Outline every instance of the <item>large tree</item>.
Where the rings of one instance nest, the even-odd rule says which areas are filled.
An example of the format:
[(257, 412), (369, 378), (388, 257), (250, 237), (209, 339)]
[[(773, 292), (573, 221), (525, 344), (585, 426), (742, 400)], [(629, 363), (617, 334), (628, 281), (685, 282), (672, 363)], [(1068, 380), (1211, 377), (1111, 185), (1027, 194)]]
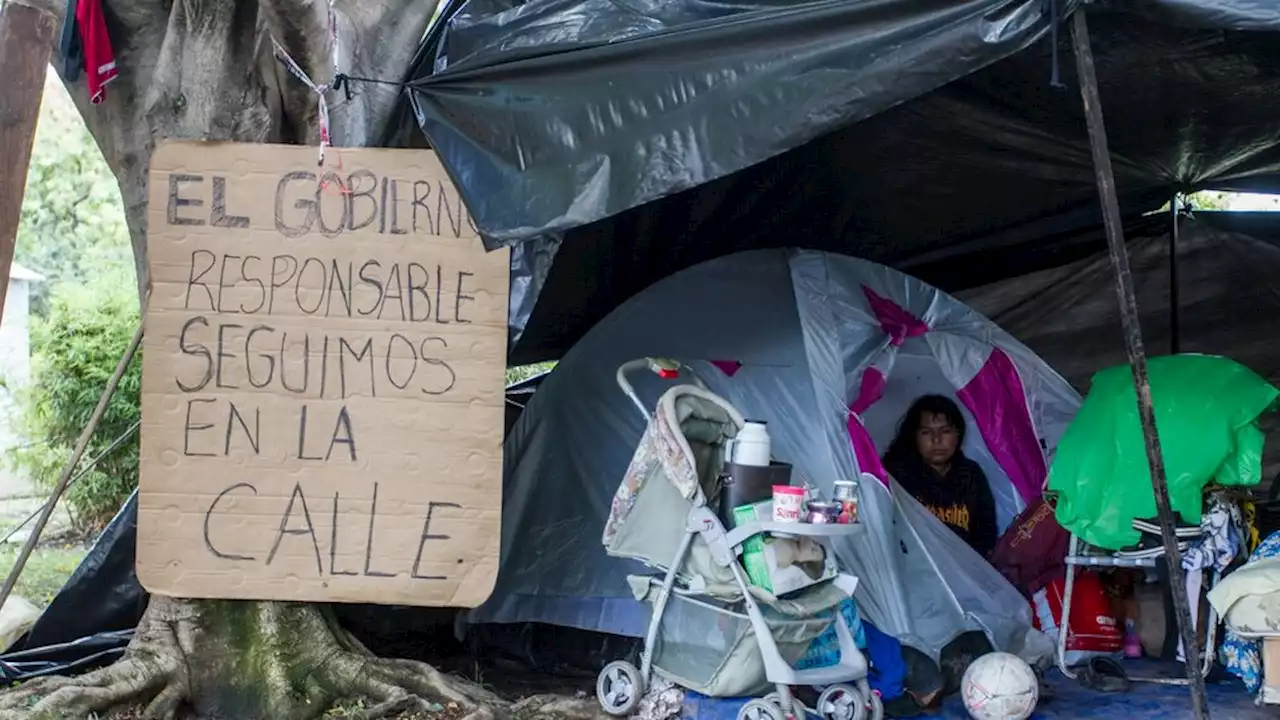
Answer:
[[(146, 718), (174, 718), (185, 705), (202, 717), (281, 720), (318, 716), (340, 699), (368, 698), (370, 719), (443, 700), (482, 715), (534, 708), (511, 706), (475, 684), (446, 676), (419, 662), (374, 657), (336, 622), (326, 605), (199, 601), (153, 597), (124, 657), (116, 664), (80, 677), (39, 679), (0, 695), (0, 717), (78, 719), (128, 704), (142, 705)], [(140, 299), (147, 288), (147, 178), (152, 150), (167, 138), (319, 144), (317, 95), (273, 58), (273, 38), (318, 84), (330, 81), (336, 56), (329, 31), (331, 5), (322, 0), (105, 0), (119, 73), (100, 105), (91, 105), (81, 83), (69, 87), (87, 124), (119, 182), (137, 268)], [(340, 0), (333, 9), (337, 30), (336, 65), (353, 76), (398, 79), (405, 71), (433, 15), (436, 3), (419, 0)], [(333, 143), (339, 147), (374, 144), (392, 115), (400, 90), (393, 85), (361, 84), (349, 99), (345, 93), (328, 93)], [(586, 703), (535, 704), (544, 712), (582, 714)], [(64, 0), (7, 0), (48, 3), (61, 16)]]

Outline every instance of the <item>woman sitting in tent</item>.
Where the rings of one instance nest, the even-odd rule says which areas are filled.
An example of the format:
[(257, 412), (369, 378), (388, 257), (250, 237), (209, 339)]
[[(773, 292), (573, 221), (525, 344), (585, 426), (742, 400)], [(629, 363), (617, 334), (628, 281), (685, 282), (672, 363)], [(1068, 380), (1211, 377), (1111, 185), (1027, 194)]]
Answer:
[(883, 459), (886, 468), (904, 489), (983, 557), (987, 557), (996, 544), (998, 535), (993, 497), (987, 479), (978, 464), (964, 456), (961, 450), (965, 431), (965, 420), (954, 401), (939, 395), (926, 395), (917, 399), (908, 410), (900, 424), (898, 432)]

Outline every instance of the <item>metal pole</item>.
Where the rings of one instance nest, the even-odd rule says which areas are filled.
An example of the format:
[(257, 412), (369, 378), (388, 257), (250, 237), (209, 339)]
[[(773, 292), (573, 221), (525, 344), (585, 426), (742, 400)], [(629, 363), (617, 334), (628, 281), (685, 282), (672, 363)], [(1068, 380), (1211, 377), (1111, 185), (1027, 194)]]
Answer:
[(1100, 197), (1111, 262), (1114, 271), (1128, 357), (1132, 369), (1139, 412), (1161, 531), (1177, 622), (1186, 658), (1185, 669), (1191, 689), (1194, 717), (1198, 720), (1206, 720), (1210, 717), (1196, 634), (1192, 622), (1181, 558), (1175, 537), (1174, 515), (1171, 509), (1163, 460), (1156, 426), (1146, 361), (1119, 207), (1085, 12), (1082, 8), (1073, 13), (1072, 38), (1097, 185)]
[(1180, 313), (1178, 267), (1179, 213), (1179, 196), (1176, 192), (1171, 195), (1170, 208), (1169, 270), (1170, 293), (1169, 298), (1170, 322), (1170, 354), (1180, 354)]

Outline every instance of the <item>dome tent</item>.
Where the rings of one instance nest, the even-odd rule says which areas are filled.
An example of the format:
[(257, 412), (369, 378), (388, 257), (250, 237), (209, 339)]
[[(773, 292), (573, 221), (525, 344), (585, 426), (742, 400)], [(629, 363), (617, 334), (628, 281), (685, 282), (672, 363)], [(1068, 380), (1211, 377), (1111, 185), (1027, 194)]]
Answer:
[[(649, 612), (632, 598), (624, 577), (643, 568), (605, 555), (600, 539), (612, 498), (644, 429), (643, 421), (615, 383), (615, 371), (624, 361), (647, 356), (673, 357), (693, 367), (712, 390), (732, 402), (746, 417), (768, 421), (775, 455), (828, 494), (833, 480), (874, 474), (862, 493), (865, 533), (836, 548), (842, 563), (862, 579), (856, 596), (863, 615), (906, 643), (935, 654), (961, 631), (982, 628), (1000, 648), (1022, 652), (1030, 627), (1030, 608), (1017, 590), (885, 475), (873, 448), (885, 449), (910, 401), (931, 391), (957, 398), (969, 424), (963, 448), (988, 474), (1002, 527), (1042, 488), (1046, 450), (1053, 448), (1081, 401), (1075, 390), (1025, 347), (959, 301), (913, 278), (871, 262), (817, 251), (757, 250), (716, 259), (668, 277), (623, 304), (579, 341), (544, 382), (506, 440), (502, 549), (498, 584), (488, 603), (470, 613), (469, 622), (540, 622), (632, 636), (642, 635)], [(655, 402), (667, 381), (646, 375), (635, 378), (638, 395)]]

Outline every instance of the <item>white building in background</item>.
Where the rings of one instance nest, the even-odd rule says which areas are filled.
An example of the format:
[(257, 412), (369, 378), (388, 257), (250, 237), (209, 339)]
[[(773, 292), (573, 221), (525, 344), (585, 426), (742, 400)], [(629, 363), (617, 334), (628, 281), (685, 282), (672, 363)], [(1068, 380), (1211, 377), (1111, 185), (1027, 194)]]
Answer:
[[(0, 377), (7, 386), (21, 387), (29, 381), (31, 364), (29, 306), (33, 285), (44, 281), (44, 277), (15, 263), (11, 267), (9, 282), (0, 321)], [(15, 431), (17, 410), (8, 387), (0, 386), (0, 455), (20, 443)], [(28, 494), (32, 488), (28, 479), (16, 475), (6, 468), (0, 466), (0, 497)]]

